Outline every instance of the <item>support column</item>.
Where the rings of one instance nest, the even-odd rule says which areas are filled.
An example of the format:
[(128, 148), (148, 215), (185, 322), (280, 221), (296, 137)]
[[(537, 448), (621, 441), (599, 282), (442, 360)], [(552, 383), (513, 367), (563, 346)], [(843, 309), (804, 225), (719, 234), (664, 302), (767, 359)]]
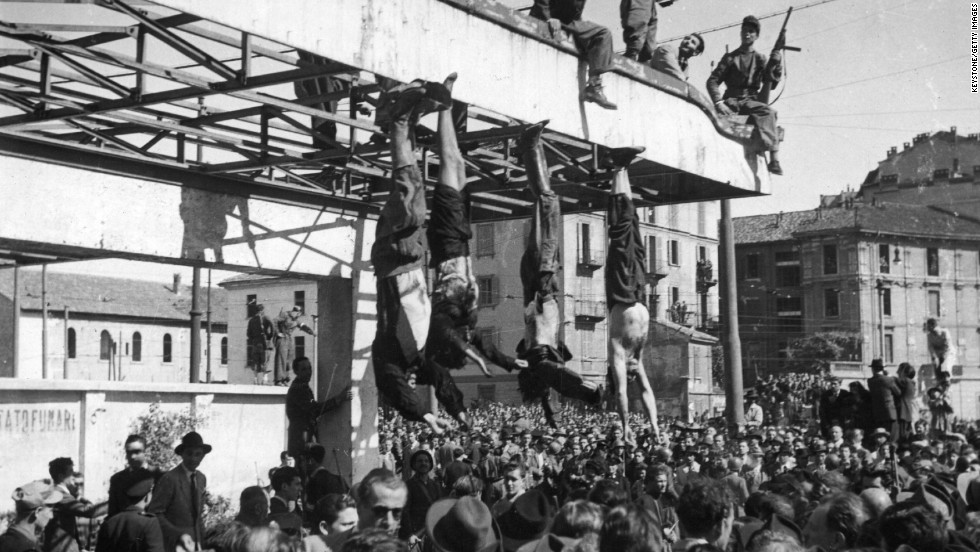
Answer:
[(42, 301), (42, 379), (49, 379), (48, 360), (48, 313), (46, 287), (46, 263), (42, 267), (42, 290), (41, 295)]
[(720, 291), (724, 294), (721, 298), (720, 304), (725, 313), (724, 321), (725, 325), (724, 339), (726, 362), (726, 413), (731, 424), (740, 428), (745, 425), (744, 410), (744, 393), (742, 373), (742, 359), (738, 316), (735, 250), (733, 226), (729, 199), (721, 200), (720, 245), (720, 273), (722, 284)]
[(353, 399), (321, 417), (318, 426), (318, 442), (327, 449), (323, 467), (342, 476), (349, 485), (359, 481), (372, 469), (380, 466), (378, 454), (378, 396), (371, 361), (371, 348), (376, 328), (376, 296), (375, 279), (369, 263), (370, 248), (375, 231), (375, 223), (361, 215), (353, 223), (356, 232), (352, 279), (332, 278), (321, 280), (318, 286), (317, 309), (317, 400), (324, 400), (341, 392), (349, 382), (352, 386)]
[(11, 349), (12, 353), (13, 373), (13, 378), (21, 378), (19, 352), (20, 333), (19, 335), (20, 311), (20, 295), (19, 266), (14, 266), (13, 287), (12, 332), (12, 345)]
[(192, 290), (192, 304), (190, 314), (190, 363), (189, 370), (191, 383), (200, 383), (201, 345), (201, 319), (202, 313), (200, 309), (200, 267), (193, 267)]

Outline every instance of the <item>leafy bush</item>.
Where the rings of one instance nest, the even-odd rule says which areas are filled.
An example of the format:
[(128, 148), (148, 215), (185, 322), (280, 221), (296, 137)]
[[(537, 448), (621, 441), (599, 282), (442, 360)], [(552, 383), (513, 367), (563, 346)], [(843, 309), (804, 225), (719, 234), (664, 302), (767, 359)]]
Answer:
[(149, 465), (165, 471), (174, 468), (179, 461), (179, 457), (175, 454), (174, 449), (184, 435), (203, 425), (207, 418), (201, 414), (193, 415), (188, 407), (176, 412), (163, 410), (159, 401), (151, 404), (146, 412), (137, 417), (131, 424), (131, 432), (143, 436), (146, 440), (146, 458)]

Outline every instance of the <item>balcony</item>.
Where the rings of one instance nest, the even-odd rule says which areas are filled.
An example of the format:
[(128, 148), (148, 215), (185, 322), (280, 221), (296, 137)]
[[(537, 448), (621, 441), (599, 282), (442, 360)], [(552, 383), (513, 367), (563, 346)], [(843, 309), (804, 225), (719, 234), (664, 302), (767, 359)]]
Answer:
[(577, 253), (577, 265), (579, 269), (591, 271), (597, 270), (603, 266), (605, 256), (604, 252), (598, 249), (580, 249)]
[(571, 304), (572, 310), (576, 323), (589, 323), (593, 324), (601, 321), (605, 319), (607, 315), (607, 308), (604, 301), (586, 300), (574, 299)]
[(713, 276), (713, 265), (709, 260), (705, 259), (697, 260), (696, 275), (696, 283), (697, 293), (702, 294), (707, 293), (710, 288), (718, 284), (717, 283)]
[(648, 263), (646, 275), (648, 280), (652, 285), (656, 285), (660, 280), (668, 276), (669, 270), (666, 261), (655, 261)]

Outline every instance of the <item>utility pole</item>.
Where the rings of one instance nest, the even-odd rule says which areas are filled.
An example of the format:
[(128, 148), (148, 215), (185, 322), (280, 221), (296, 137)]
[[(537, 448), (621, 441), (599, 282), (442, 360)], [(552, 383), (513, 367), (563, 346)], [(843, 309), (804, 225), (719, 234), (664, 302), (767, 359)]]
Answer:
[(200, 335), (201, 326), (200, 295), (200, 268), (195, 266), (193, 269), (192, 286), (192, 302), (190, 316), (190, 365), (189, 370), (191, 383), (200, 383), (201, 342)]
[(211, 300), (211, 269), (209, 268), (208, 273), (206, 317), (206, 382), (209, 383), (212, 381), (212, 350), (211, 341), (212, 337)]
[(738, 428), (744, 427), (744, 392), (742, 374), (742, 359), (739, 333), (738, 316), (735, 250), (733, 227), (730, 205), (730, 200), (724, 198), (721, 202), (720, 242), (720, 276), (722, 280), (721, 293), (722, 291), (721, 306), (725, 313), (725, 331), (724, 348), (727, 371), (726, 378), (726, 408), (729, 421)]
[(12, 328), (13, 332), (12, 341), (12, 348), (13, 374), (14, 378), (20, 377), (19, 346), (20, 337), (19, 333), (20, 311), (19, 266), (14, 265), (13, 290), (13, 301)]
[(64, 307), (64, 320), (63, 337), (64, 349), (63, 372), (62, 379), (69, 379), (68, 376), (69, 344), (69, 308), (66, 304)]
[(46, 264), (42, 264), (42, 290), (41, 294), (42, 310), (42, 379), (49, 379), (48, 360), (48, 313), (46, 287)]

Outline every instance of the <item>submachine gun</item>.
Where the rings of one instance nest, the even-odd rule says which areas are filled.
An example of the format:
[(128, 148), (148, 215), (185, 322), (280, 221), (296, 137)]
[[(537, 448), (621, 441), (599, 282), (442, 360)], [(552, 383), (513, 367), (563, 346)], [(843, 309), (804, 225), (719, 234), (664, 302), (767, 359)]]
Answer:
[[(786, 45), (786, 31), (788, 22), (794, 8), (790, 7), (787, 12), (773, 48), (769, 57), (770, 65), (774, 56), (781, 51), (789, 51), (800, 52), (802, 48)], [(762, 87), (758, 95), (758, 101), (770, 104), (776, 101), (770, 102), (770, 95), (774, 84), (771, 74), (771, 67), (767, 67), (763, 80)]]

